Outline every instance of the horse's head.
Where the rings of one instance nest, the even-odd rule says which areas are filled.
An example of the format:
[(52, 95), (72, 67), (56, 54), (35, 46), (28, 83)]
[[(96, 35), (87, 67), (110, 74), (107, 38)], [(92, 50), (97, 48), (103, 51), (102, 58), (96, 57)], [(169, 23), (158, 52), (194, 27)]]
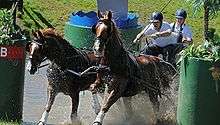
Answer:
[(97, 24), (93, 25), (92, 30), (95, 35), (96, 33), (96, 37), (93, 48), (95, 56), (98, 57), (103, 57), (104, 55), (104, 51), (105, 47), (108, 43), (110, 41), (109, 38), (111, 37), (113, 30), (114, 32), (115, 25), (113, 21), (112, 20), (112, 14), (109, 10), (105, 15), (102, 15), (100, 11), (98, 11), (99, 22), (98, 20)]
[(40, 30), (36, 32), (33, 32), (33, 36), (34, 36), (33, 40), (31, 41), (26, 44), (26, 51), (29, 52), (29, 57), (30, 61), (28, 63), (27, 68), (30, 73), (30, 74), (34, 74), (38, 69), (38, 68), (40, 65), (44, 60), (46, 51), (45, 52), (46, 44), (46, 39), (43, 32), (44, 32), (44, 30), (42, 31)]

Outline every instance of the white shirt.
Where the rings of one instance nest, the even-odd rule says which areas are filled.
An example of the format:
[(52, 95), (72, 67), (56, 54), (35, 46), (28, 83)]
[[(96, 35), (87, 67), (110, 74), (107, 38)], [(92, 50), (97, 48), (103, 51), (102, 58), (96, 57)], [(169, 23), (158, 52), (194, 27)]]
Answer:
[[(153, 43), (151, 44), (154, 44), (160, 47), (164, 47), (173, 43), (174, 42), (170, 41), (170, 37), (159, 37), (151, 42)], [(150, 35), (155, 33), (158, 32), (155, 28), (153, 24), (150, 24), (146, 26), (145, 29), (146, 29), (144, 33), (146, 35)], [(165, 22), (163, 22), (161, 27), (159, 31), (159, 32), (166, 31), (171, 31), (171, 27), (170, 27), (169, 23)]]
[[(188, 39), (192, 41), (192, 32), (188, 25), (184, 24), (182, 26), (183, 29), (182, 30), (183, 39), (187, 39), (186, 40)], [(174, 25), (174, 23), (171, 23), (170, 26), (172, 30), (175, 30), (172, 32), (179, 33), (180, 31), (180, 25), (175, 24), (175, 25), (174, 29), (172, 29)]]

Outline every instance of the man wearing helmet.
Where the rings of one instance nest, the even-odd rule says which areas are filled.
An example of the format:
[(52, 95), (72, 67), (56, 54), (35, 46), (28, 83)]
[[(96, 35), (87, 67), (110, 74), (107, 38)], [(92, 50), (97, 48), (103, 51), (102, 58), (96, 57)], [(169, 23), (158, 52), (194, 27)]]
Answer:
[(185, 24), (185, 21), (187, 17), (187, 15), (186, 11), (182, 9), (178, 9), (176, 12), (176, 21), (175, 23), (171, 23), (170, 25), (172, 29), (172, 32), (178, 33), (177, 43), (181, 43), (190, 44), (192, 41), (192, 32), (190, 28)]
[(150, 20), (150, 24), (145, 27), (144, 30), (143, 30), (139, 33), (134, 41), (135, 42), (139, 41), (144, 37), (150, 37), (154, 40), (151, 41), (151, 43), (147, 42), (143, 50), (142, 49), (142, 53), (149, 55), (159, 56), (157, 55), (162, 54), (163, 54), (163, 48), (167, 46), (168, 45), (172, 44), (170, 40), (167, 39), (169, 35), (170, 37), (171, 32), (171, 28), (169, 24), (169, 23), (163, 21), (163, 14), (160, 12), (153, 12), (151, 15)]
[(186, 11), (182, 9), (178, 9), (176, 12), (175, 17), (176, 15), (176, 22), (170, 24), (172, 32), (172, 37), (174, 34), (174, 41), (176, 41), (177, 42), (173, 44), (166, 47), (166, 48), (168, 51), (168, 62), (172, 63), (175, 67), (175, 55), (181, 51), (181, 50), (187, 46), (192, 43), (192, 32), (190, 28), (186, 25), (185, 21), (187, 17), (187, 15)]

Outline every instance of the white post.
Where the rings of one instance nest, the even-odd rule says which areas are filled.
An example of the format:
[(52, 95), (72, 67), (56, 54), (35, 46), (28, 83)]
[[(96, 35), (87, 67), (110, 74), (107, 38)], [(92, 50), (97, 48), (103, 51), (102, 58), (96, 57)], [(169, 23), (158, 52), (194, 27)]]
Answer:
[(119, 20), (127, 19), (128, 11), (128, 0), (97, 0), (97, 9), (101, 11), (102, 12), (108, 11), (111, 10), (113, 14), (113, 19), (121, 19)]

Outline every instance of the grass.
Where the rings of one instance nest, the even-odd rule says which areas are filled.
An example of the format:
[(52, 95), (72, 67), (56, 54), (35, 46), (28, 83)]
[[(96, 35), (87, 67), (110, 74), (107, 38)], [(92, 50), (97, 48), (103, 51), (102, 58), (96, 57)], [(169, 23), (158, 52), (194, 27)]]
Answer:
[(12, 121), (7, 118), (0, 118), (0, 125), (21, 125), (21, 121), (16, 121), (18, 120)]
[(0, 125), (21, 125), (19, 123), (11, 122), (6, 122), (0, 121)]
[[(41, 13), (43, 17), (47, 19), (60, 33), (63, 33), (64, 29), (65, 22), (69, 21), (68, 20), (68, 17), (72, 12), (81, 10), (85, 11), (89, 11), (91, 10), (96, 11), (97, 9), (96, 0), (25, 0), (25, 8), (30, 12), (33, 10)], [(165, 21), (171, 22), (175, 21), (175, 16), (174, 16), (176, 9), (181, 8), (183, 8), (187, 10), (188, 14), (187, 23), (190, 25), (193, 32), (193, 38), (196, 43), (198, 43), (202, 41), (203, 37), (203, 17), (202, 10), (194, 16), (193, 15), (192, 5), (191, 4), (187, 2), (183, 2), (182, 0), (172, 0), (170, 4), (164, 9), (163, 14), (164, 12)], [(147, 21), (147, 19), (153, 11), (160, 11), (167, 2), (167, 0), (129, 0), (129, 11), (132, 11), (138, 13), (140, 17), (139, 20), (140, 23), (146, 25)], [(37, 29), (37, 27), (27, 14), (25, 13), (24, 17), (23, 18), (22, 23), (26, 29), (30, 30), (31, 29)], [(219, 16), (214, 19), (213, 18), (210, 22), (210, 27), (212, 27), (216, 29), (218, 34), (220, 34), (220, 13)], [(45, 25), (42, 26), (45, 27)]]

